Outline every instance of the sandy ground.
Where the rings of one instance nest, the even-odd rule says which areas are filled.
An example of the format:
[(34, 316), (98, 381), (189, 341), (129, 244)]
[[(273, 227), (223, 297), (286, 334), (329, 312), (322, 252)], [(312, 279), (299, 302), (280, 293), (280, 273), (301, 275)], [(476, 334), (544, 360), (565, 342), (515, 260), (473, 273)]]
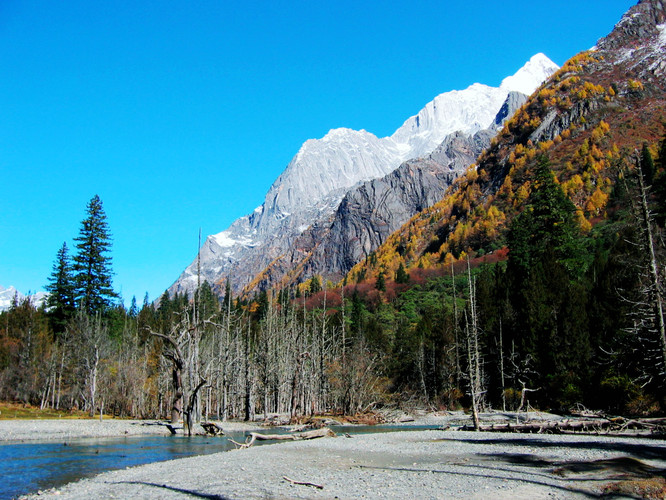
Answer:
[[(106, 473), (45, 492), (31, 498), (119, 498), (148, 499), (175, 498), (238, 499), (245, 498), (305, 498), (322, 499), (345, 498), (490, 498), (511, 499), (596, 498), (607, 484), (623, 479), (663, 474), (666, 469), (666, 441), (581, 435), (542, 435), (478, 433), (447, 430), (411, 431), (326, 438), (309, 441), (289, 442), (153, 464)], [(315, 484), (322, 487), (294, 484), (284, 478)], [(441, 417), (432, 417), (428, 424), (441, 421)], [(131, 430), (144, 428), (138, 423)]]

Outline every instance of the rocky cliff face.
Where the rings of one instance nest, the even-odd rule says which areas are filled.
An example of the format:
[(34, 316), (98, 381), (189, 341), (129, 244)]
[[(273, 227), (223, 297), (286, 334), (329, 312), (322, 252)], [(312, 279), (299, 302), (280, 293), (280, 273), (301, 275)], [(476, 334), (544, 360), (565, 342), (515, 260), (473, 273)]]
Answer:
[[(558, 67), (546, 57), (539, 53), (514, 75), (506, 79), (498, 89), (476, 83), (465, 90), (448, 92), (437, 97), (415, 116), (410, 118), (391, 137), (379, 138), (368, 132), (345, 129), (332, 130), (323, 139), (306, 141), (282, 174), (271, 187), (262, 205), (252, 213), (235, 221), (227, 230), (207, 238), (201, 250), (201, 278), (214, 285), (223, 283), (228, 277), (236, 293), (257, 280), (256, 276), (278, 259), (285, 262), (285, 255), (301, 250), (310, 256), (310, 247), (301, 244), (329, 224), (348, 190), (361, 183), (383, 177), (393, 171), (404, 161), (430, 154), (448, 135), (461, 131), (469, 136), (492, 126), (499, 110), (511, 92), (517, 89), (532, 91)], [(172, 294), (192, 291), (196, 287), (198, 266), (196, 258), (168, 291)], [(304, 234), (310, 227), (312, 234)]]
[[(508, 154), (511, 147), (529, 140), (532, 144), (545, 143), (555, 140), (567, 131), (578, 129), (582, 132), (589, 131), (603, 119), (614, 129), (614, 133), (624, 130), (616, 144), (629, 142), (639, 135), (636, 131), (642, 124), (663, 122), (666, 84), (666, 0), (643, 0), (629, 10), (616, 25), (609, 35), (599, 40), (596, 47), (577, 56), (564, 66), (545, 88), (558, 103), (548, 106), (549, 98), (533, 99), (526, 105), (527, 114), (540, 124), (526, 133), (511, 129), (504, 144), (500, 141), (495, 151), (491, 151), (487, 159), (492, 181), (486, 190), (489, 194), (499, 188), (511, 166)], [(571, 142), (582, 141), (586, 134), (581, 133), (572, 137)], [(553, 150), (557, 158), (559, 148), (556, 144)]]
[[(392, 273), (400, 263), (407, 268), (437, 266), (457, 259), (463, 251), (468, 255), (487, 255), (501, 245), (513, 218), (522, 210), (532, 188), (534, 169), (542, 155), (548, 156), (550, 167), (564, 191), (577, 208), (577, 217), (583, 229), (589, 229), (606, 215), (614, 184), (620, 179), (623, 169), (632, 168), (632, 154), (645, 143), (654, 145), (663, 139), (666, 116), (666, 6), (665, 0), (644, 0), (629, 10), (608, 36), (600, 40), (595, 48), (581, 53), (571, 59), (536, 92), (502, 128), (491, 146), (479, 158), (476, 169), (422, 216), (415, 216), (376, 251), (378, 265), (366, 262), (356, 265), (353, 273), (371, 278), (381, 272)], [(506, 258), (504, 248), (492, 259)]]
[(666, 2), (662, 0), (641, 0), (637, 5), (631, 8), (615, 27), (609, 35), (598, 42), (598, 49), (608, 51), (622, 51), (621, 57), (627, 57), (627, 50), (632, 51), (637, 49), (644, 48), (644, 41), (663, 35), (664, 29), (663, 25), (666, 21)]
[(365, 182), (347, 192), (331, 220), (314, 225), (301, 235), (290, 250), (270, 264), (251, 286), (262, 289), (303, 280), (315, 275), (320, 275), (327, 279), (339, 280), (357, 263), (365, 258), (414, 215), (440, 200), (454, 180), (472, 164), (481, 152), (487, 148), (498, 129), (527, 99), (526, 95), (516, 92), (511, 92), (499, 110), (490, 127), (471, 135), (460, 131), (450, 134), (430, 155), (406, 162), (385, 177)]

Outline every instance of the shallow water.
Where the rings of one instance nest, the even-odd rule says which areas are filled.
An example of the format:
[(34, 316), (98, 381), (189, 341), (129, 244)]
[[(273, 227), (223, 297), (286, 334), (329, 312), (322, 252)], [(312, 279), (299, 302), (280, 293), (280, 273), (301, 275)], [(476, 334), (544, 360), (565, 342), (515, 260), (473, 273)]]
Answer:
[[(226, 438), (166, 436), (139, 436), (135, 437), (88, 439), (71, 440), (66, 443), (60, 442), (50, 442), (7, 444), (0, 445), (0, 498), (7, 499), (49, 488), (108, 471), (154, 462), (224, 451), (235, 448), (233, 444)], [(242, 434), (231, 438), (243, 439)]]
[[(0, 499), (9, 499), (58, 486), (107, 471), (167, 460), (227, 451), (236, 447), (228, 439), (244, 442), (244, 433), (229, 433), (226, 437), (144, 436), (68, 440), (67, 443), (50, 441), (0, 444)], [(436, 428), (431, 426), (334, 426), (333, 430), (339, 434), (358, 434), (412, 430), (422, 430)], [(284, 429), (277, 428), (264, 431), (272, 433), (285, 433)], [(257, 441), (257, 445), (271, 443)]]

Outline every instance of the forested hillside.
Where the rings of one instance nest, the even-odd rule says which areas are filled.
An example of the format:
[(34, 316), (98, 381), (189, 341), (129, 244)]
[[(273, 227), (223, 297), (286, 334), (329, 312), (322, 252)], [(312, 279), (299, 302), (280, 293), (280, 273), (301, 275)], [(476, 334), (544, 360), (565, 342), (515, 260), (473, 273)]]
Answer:
[(617, 411), (657, 409), (663, 402), (666, 349), (661, 308), (663, 255), (664, 168), (665, 158), (664, 2), (640, 2), (596, 49), (576, 55), (529, 99), (467, 173), (440, 203), (415, 217), (374, 254), (350, 273), (348, 281), (383, 280), (402, 269), (446, 272), (452, 263), (469, 260), (478, 269), (476, 305), (488, 383), (497, 389), (508, 351), (515, 376), (512, 389), (538, 388), (531, 398), (564, 409), (577, 402), (598, 406), (611, 405)]
[(164, 294), (158, 302), (128, 309), (116, 304), (107, 280), (110, 262), (99, 256), (109, 251), (106, 237), (86, 239), (85, 234), (106, 235), (97, 203), (92, 203), (78, 239), (74, 263), (69, 263), (66, 245), (58, 252), (50, 282), (51, 299), (47, 308), (37, 310), (26, 300), (0, 315), (0, 398), (59, 408), (82, 408), (92, 413), (103, 408), (116, 414), (193, 419), (208, 416), (246, 418), (271, 412), (286, 412), (294, 416), (327, 412), (354, 413), (386, 406), (523, 408), (527, 405), (567, 412), (583, 406), (615, 413), (638, 414), (664, 413), (666, 406), (666, 334), (663, 280), (666, 214), (666, 3), (662, 0), (640, 1), (595, 49), (575, 56), (532, 95), (440, 202), (418, 214), (352, 270), (341, 283), (322, 282), (320, 278), (250, 296), (234, 296), (229, 281), (221, 302), (199, 275), (195, 294)]

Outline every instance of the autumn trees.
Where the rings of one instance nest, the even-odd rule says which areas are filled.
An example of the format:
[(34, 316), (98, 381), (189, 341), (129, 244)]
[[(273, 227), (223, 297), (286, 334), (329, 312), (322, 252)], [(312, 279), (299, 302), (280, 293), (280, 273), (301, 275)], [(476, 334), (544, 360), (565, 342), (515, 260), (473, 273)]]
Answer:
[[(450, 252), (428, 260), (417, 255), (392, 262), (385, 254), (370, 254), (367, 260), (378, 273), (367, 279), (362, 268), (338, 286), (316, 277), (291, 288), (268, 290), (252, 296), (233, 296), (228, 282), (219, 301), (220, 284), (201, 283), (191, 294), (165, 294), (154, 304), (145, 299), (142, 309), (115, 304), (110, 285), (109, 233), (99, 199), (91, 200), (72, 258), (66, 245), (59, 250), (48, 285), (52, 294), (46, 312), (22, 303), (0, 316), (0, 396), (47, 406), (77, 408), (138, 416), (157, 416), (184, 420), (190, 430), (198, 419), (208, 417), (248, 419), (280, 413), (294, 417), (325, 412), (353, 413), (386, 405), (407, 405), (437, 408), (524, 408), (529, 405), (566, 411), (577, 403), (616, 412), (650, 412), (664, 404), (666, 348), (663, 303), (664, 228), (666, 217), (665, 145), (643, 147), (640, 158), (614, 157), (617, 176), (602, 205), (594, 207), (595, 224), (581, 224), (580, 210), (570, 201), (577, 191), (575, 175), (560, 184), (546, 157), (524, 173), (520, 204), (501, 214), (508, 227), (494, 244), (502, 249), (493, 255), (465, 246), (455, 256)], [(490, 220), (500, 216), (491, 205), (477, 212)]]
[[(86, 218), (82, 221), (79, 234), (75, 239), (77, 253), (71, 258), (66, 242), (58, 251), (46, 289), (49, 293), (44, 310), (37, 310), (27, 299), (4, 313), (6, 320), (2, 344), (10, 348), (1, 380), (3, 396), (55, 408), (76, 405), (92, 413), (103, 406), (102, 402), (110, 394), (102, 394), (100, 380), (113, 374), (105, 369), (111, 369), (112, 335), (120, 339), (127, 329), (113, 324), (112, 317), (124, 313), (124, 306), (112, 303), (116, 297), (111, 281), (110, 236), (102, 203), (98, 196), (93, 196), (86, 208)], [(16, 389), (5, 376), (13, 374), (21, 380)]]

